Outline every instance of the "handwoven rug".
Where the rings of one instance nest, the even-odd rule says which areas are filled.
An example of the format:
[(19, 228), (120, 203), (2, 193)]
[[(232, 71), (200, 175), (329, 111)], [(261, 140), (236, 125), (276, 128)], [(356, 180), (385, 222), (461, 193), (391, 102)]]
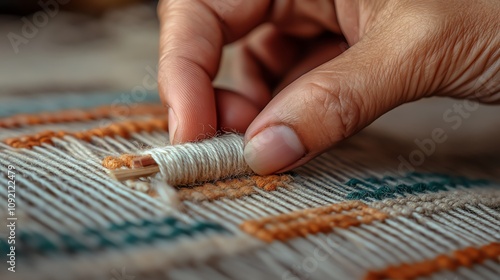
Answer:
[[(109, 171), (130, 169), (131, 159), (151, 149), (169, 146), (165, 110), (151, 98), (143, 98), (148, 103), (128, 103), (103, 101), (101, 105), (88, 103), (80, 109), (48, 109), (43, 106), (19, 113), (12, 109), (9, 115), (0, 117), (0, 167), (3, 175), (0, 196), (0, 216), (4, 224), (0, 231), (1, 265), (0, 279), (111, 279), (115, 280), (150, 279), (477, 279), (498, 279), (500, 274), (500, 186), (498, 179), (500, 168), (498, 158), (427, 157), (433, 143), (425, 142), (420, 151), (375, 133), (361, 133), (302, 167), (288, 173), (266, 176), (243, 174), (188, 184), (174, 185), (166, 183), (159, 174), (121, 182), (109, 177)], [(235, 161), (240, 151), (235, 148), (233, 157), (214, 159), (226, 163)], [(181, 161), (185, 159), (185, 150), (180, 149), (173, 154)], [(201, 154), (208, 144), (201, 142), (194, 144)], [(183, 162), (183, 166), (196, 165), (201, 158)], [(192, 177), (188, 169), (173, 175)], [(218, 161), (206, 170), (217, 170)], [(218, 144), (209, 148), (217, 151)]]

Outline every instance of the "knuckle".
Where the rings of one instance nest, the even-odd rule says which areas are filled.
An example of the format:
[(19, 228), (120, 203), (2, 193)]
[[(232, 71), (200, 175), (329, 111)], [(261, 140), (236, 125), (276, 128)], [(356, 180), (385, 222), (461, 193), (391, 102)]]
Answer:
[(361, 112), (362, 110), (360, 100), (355, 97), (359, 95), (350, 87), (342, 86), (338, 84), (334, 85), (331, 82), (326, 85), (315, 82), (310, 82), (308, 86), (310, 90), (310, 103), (311, 108), (316, 108), (313, 123), (323, 126), (320, 131), (324, 132), (326, 138), (332, 143), (334, 143), (346, 138), (355, 133), (359, 127)]

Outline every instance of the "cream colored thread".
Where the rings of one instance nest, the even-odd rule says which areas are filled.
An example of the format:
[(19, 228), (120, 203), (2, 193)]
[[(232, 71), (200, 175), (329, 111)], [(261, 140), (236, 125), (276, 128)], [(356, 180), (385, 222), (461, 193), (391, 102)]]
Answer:
[(196, 143), (188, 143), (179, 145), (167, 146), (150, 150), (144, 153), (152, 156), (160, 168), (160, 173), (169, 185), (184, 185), (212, 181), (230, 177), (252, 173), (252, 171), (246, 163), (243, 154), (243, 136), (235, 134), (226, 134), (224, 135)]
[(393, 216), (410, 216), (414, 213), (418, 213), (428, 215), (438, 212), (448, 211), (457, 208), (462, 208), (468, 205), (475, 205), (482, 204), (488, 206), (494, 206), (500, 204), (500, 191), (493, 189), (474, 189), (473, 191), (465, 190), (458, 190), (443, 192), (429, 194), (415, 195), (410, 195), (406, 197), (374, 202), (370, 206), (383, 211)]

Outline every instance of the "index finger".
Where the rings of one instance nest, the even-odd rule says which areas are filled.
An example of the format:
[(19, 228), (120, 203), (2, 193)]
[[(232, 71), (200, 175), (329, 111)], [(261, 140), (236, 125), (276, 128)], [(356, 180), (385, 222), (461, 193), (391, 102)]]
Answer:
[(243, 36), (263, 21), (271, 4), (271, 0), (248, 1), (244, 0), (162, 0), (158, 8), (161, 32), (160, 37), (159, 88), (160, 97), (169, 108), (169, 121), (170, 141), (174, 143), (197, 140), (215, 132), (217, 122), (214, 92), (212, 82), (218, 70), (223, 45), (233, 41)]

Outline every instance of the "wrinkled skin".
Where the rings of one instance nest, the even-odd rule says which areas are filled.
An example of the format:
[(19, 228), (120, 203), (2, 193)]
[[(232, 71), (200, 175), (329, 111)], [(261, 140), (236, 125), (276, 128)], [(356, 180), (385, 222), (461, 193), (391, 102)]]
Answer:
[[(425, 97), (437, 95), (495, 103), (500, 100), (500, 2), (496, 0), (364, 0), (253, 0), (162, 0), (157, 11), (161, 19), (160, 72), (159, 76), (160, 95), (169, 108), (169, 126), (171, 141), (177, 143), (196, 140), (212, 135), (217, 128), (231, 128), (245, 133), (245, 158), (255, 172), (265, 174), (288, 170), (303, 164), (340, 141), (354, 134), (396, 106)], [(237, 93), (214, 89), (211, 83), (218, 71), (223, 46), (236, 40), (237, 47), (230, 74), (238, 86)]]

